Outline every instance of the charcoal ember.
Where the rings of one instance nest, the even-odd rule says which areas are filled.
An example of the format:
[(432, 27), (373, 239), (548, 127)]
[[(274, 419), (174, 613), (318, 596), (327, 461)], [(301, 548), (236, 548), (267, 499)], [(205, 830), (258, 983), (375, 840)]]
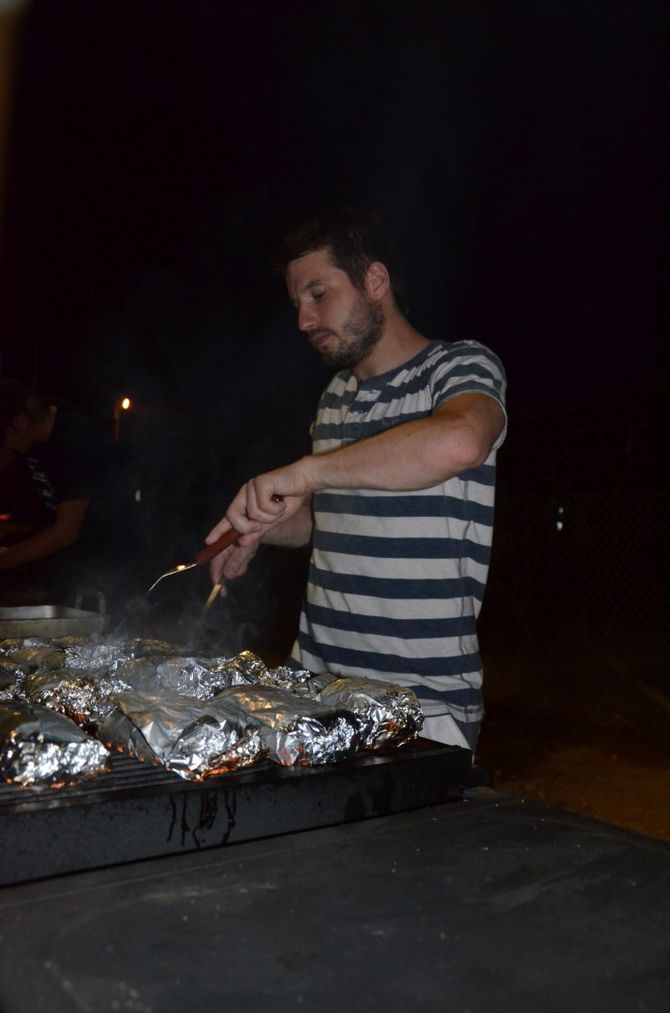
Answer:
[(102, 743), (90, 737), (66, 717), (23, 700), (0, 703), (0, 780), (19, 785), (36, 787), (70, 784), (96, 776), (109, 770), (109, 752)]
[(153, 694), (128, 691), (114, 695), (115, 710), (99, 725), (98, 734), (104, 741), (141, 759), (161, 764), (186, 779), (198, 780), (251, 765), (264, 756), (260, 732), (236, 712), (231, 712), (218, 698), (210, 701), (186, 700), (182, 695), (165, 693)]
[(357, 748), (360, 737), (359, 724), (356, 716), (348, 712), (331, 708), (310, 700), (303, 699), (284, 689), (251, 686), (225, 689), (217, 699), (223, 701), (227, 709), (237, 712), (243, 720), (260, 729), (263, 746), (272, 761), (285, 766), (315, 765), (343, 759), (351, 755)]

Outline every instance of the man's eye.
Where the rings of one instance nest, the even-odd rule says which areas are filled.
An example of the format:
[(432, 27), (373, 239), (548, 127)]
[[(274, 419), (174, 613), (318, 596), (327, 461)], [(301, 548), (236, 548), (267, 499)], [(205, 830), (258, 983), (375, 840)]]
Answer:
[(312, 294), (312, 298), (316, 301), (318, 301), (323, 298), (325, 294), (325, 290), (318, 290), (314, 291), (313, 289)]

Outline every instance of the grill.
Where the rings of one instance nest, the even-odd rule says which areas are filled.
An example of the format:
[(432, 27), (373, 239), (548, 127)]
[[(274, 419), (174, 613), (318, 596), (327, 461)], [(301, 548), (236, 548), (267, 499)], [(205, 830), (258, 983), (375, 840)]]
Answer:
[(57, 789), (23, 789), (10, 785), (0, 785), (0, 884), (5, 885), (39, 878), (214, 847), (426, 807), (461, 798), (471, 770), (471, 754), (465, 750), (420, 739), (409, 745), (386, 753), (364, 754), (340, 763), (308, 768), (283, 768), (268, 764), (194, 783), (121, 754), (112, 756), (112, 772), (79, 786)]

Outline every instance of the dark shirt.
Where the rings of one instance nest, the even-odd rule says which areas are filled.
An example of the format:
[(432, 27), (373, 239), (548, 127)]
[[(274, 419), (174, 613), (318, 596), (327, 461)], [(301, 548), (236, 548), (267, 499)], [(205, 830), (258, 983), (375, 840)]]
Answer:
[(59, 505), (83, 499), (88, 505), (81, 531), (75, 543), (52, 554), (7, 570), (0, 574), (0, 596), (5, 604), (29, 604), (67, 600), (74, 589), (96, 587), (98, 577), (104, 568), (100, 555), (103, 543), (100, 509), (106, 498), (105, 482), (109, 482), (109, 443), (96, 421), (82, 415), (70, 405), (64, 402), (59, 404), (50, 438), (46, 444), (34, 444), (26, 457), (17, 457), (0, 475), (0, 514), (9, 514), (11, 519), (0, 524), (0, 544), (10, 546), (53, 524)]
[(33, 446), (29, 455), (36, 481), (38, 470), (47, 481), (41, 494), (48, 500), (51, 495), (56, 504), (77, 500), (86, 500), (92, 503), (97, 499), (100, 489), (100, 476), (103, 463), (104, 442), (95, 423), (78, 412), (65, 402), (59, 403), (51, 436), (47, 443)]
[(12, 545), (53, 522), (55, 511), (55, 504), (44, 497), (42, 485), (36, 481), (29, 461), (25, 458), (18, 456), (0, 472), (0, 514), (2, 518), (0, 530), (0, 545)]

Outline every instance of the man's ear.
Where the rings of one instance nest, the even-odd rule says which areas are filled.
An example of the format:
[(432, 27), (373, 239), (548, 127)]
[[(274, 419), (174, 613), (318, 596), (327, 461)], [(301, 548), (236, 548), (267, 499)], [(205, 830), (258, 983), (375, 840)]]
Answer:
[(388, 271), (385, 265), (381, 262), (377, 261), (373, 261), (368, 267), (366, 272), (365, 285), (367, 295), (376, 302), (380, 302), (390, 290), (390, 279)]

